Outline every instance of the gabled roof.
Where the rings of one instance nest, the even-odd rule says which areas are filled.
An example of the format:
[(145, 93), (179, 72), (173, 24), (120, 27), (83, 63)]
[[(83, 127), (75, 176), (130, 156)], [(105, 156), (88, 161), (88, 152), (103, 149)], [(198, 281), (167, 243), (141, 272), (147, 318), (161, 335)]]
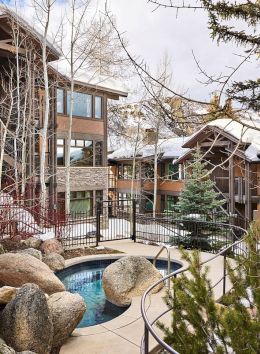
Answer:
[(209, 123), (192, 136), (182, 147), (189, 148), (193, 148), (196, 144), (196, 142), (202, 140), (209, 134), (213, 131), (216, 131), (218, 134), (226, 136), (229, 140), (233, 141), (237, 144), (242, 145), (246, 148), (244, 152), (246, 159), (252, 162), (256, 162), (260, 161), (260, 119), (242, 119), (239, 121), (228, 118), (224, 118), (220, 119), (217, 119)]
[[(124, 84), (117, 80), (112, 77), (108, 77), (100, 75), (92, 74), (83, 67), (76, 70), (75, 75), (75, 83), (79, 85), (84, 86), (95, 89), (97, 89), (118, 95), (118, 96), (127, 97), (128, 93), (128, 90)], [(57, 61), (50, 64), (50, 66), (69, 81), (70, 81), (71, 76), (69, 63), (63, 57)]]
[[(14, 11), (8, 7), (3, 5), (0, 5), (0, 20), (6, 18), (12, 19), (16, 21), (23, 30), (30, 33), (31, 36), (39, 42), (42, 43), (44, 37), (42, 31), (34, 26), (30, 24), (30, 23), (20, 16)], [(47, 38), (47, 46), (54, 58), (53, 60), (57, 60), (60, 56), (61, 54), (59, 50), (54, 46), (50, 38)]]

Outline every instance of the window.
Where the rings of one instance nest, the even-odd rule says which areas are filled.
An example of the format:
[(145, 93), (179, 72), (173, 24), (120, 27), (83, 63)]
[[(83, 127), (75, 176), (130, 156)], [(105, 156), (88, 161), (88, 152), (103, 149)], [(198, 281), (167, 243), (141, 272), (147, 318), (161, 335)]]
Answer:
[(176, 164), (169, 163), (168, 166), (168, 179), (173, 180), (178, 180), (179, 178), (179, 166), (180, 165)]
[(70, 210), (72, 213), (75, 212), (85, 212), (92, 217), (93, 213), (93, 191), (77, 191), (75, 192), (71, 192), (70, 195)]
[[(103, 166), (103, 142), (101, 141), (83, 140), (77, 139), (79, 140), (72, 139), (70, 146), (70, 163), (72, 167), (78, 166), (80, 167), (84, 167)], [(65, 148), (64, 139), (57, 139), (57, 166), (64, 166), (65, 162)]]
[(146, 197), (145, 202), (145, 211), (148, 212), (152, 212), (153, 210), (153, 206), (154, 196), (152, 195), (148, 197)]
[(96, 193), (96, 201), (98, 202), (102, 202), (103, 200), (103, 190), (97, 190)]
[(98, 96), (95, 96), (95, 118), (100, 119), (102, 118), (102, 97)]
[(57, 89), (57, 113), (64, 114), (64, 90), (62, 89)]
[(178, 199), (178, 197), (176, 196), (168, 195), (167, 198), (167, 211), (174, 211), (176, 203), (177, 203)]
[(80, 167), (89, 166), (93, 166), (93, 141), (87, 140), (76, 140), (75, 143), (76, 145), (70, 147), (70, 162), (71, 166), (82, 166)]
[[(76, 92), (73, 92), (73, 101), (74, 99), (73, 106), (73, 110), (72, 114), (75, 116), (84, 117), (92, 117), (92, 96), (88, 94)], [(71, 100), (71, 93), (67, 91), (67, 112), (68, 116), (70, 114)]]
[(149, 179), (153, 179), (154, 177), (154, 166), (151, 164), (146, 164), (145, 167), (145, 178)]
[(102, 141), (98, 141), (96, 142), (95, 143), (95, 166), (102, 166), (103, 164), (103, 145)]
[(64, 145), (64, 139), (57, 139), (57, 165), (60, 166), (64, 166), (65, 162)]

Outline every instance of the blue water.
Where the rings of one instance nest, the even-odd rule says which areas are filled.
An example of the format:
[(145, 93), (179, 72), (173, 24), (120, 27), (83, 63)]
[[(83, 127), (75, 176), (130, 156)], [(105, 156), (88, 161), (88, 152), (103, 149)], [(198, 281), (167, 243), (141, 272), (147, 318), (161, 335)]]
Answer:
[[(119, 307), (106, 300), (105, 294), (102, 285), (102, 275), (104, 270), (109, 264), (113, 263), (116, 259), (91, 261), (72, 266), (56, 273), (57, 275), (63, 283), (67, 291), (80, 294), (84, 299), (87, 306), (87, 310), (82, 320), (78, 326), (78, 328), (86, 327), (96, 325), (111, 320), (126, 311), (128, 307)], [(156, 266), (164, 276), (167, 274), (167, 261), (158, 260)], [(177, 263), (171, 262), (171, 272), (177, 269), (181, 266)]]

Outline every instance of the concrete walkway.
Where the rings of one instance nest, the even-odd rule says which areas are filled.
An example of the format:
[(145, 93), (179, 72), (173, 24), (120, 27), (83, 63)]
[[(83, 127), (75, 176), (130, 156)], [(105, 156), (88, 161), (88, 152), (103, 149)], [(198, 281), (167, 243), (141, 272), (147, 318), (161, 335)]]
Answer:
[[(123, 314), (112, 320), (99, 325), (78, 329), (75, 330), (70, 338), (61, 349), (60, 354), (140, 354), (140, 346), (144, 330), (144, 324), (141, 316), (140, 307), (141, 297), (134, 297), (131, 306)], [(87, 260), (115, 258), (128, 255), (139, 255), (148, 257), (152, 257), (156, 255), (161, 248), (158, 246), (154, 246), (137, 243), (127, 240), (103, 242), (103, 246), (112, 248), (125, 253), (121, 254), (90, 256), (76, 258), (66, 261), (66, 266), (83, 262)], [(163, 290), (158, 293), (151, 296), (147, 304), (148, 314), (149, 320), (151, 321), (167, 308), (162, 299), (164, 292)], [(223, 257), (218, 257), (206, 265), (209, 267), (209, 277), (214, 284), (223, 277)], [(171, 260), (181, 262), (185, 267), (186, 263), (181, 260), (179, 249), (171, 249)], [(217, 300), (222, 294), (223, 285), (222, 280), (214, 290), (215, 296)], [(201, 257), (202, 261), (208, 260), (214, 255), (202, 252)], [(160, 319), (165, 323), (170, 324), (170, 313)], [(150, 337), (150, 350), (157, 344), (154, 339)], [(167, 254), (165, 249), (159, 258), (162, 259), (167, 259)]]

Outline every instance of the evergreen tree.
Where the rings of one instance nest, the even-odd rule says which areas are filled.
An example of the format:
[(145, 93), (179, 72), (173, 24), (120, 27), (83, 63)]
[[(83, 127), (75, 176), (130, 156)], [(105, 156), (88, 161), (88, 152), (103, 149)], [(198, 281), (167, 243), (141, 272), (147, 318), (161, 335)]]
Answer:
[(164, 340), (181, 354), (207, 354), (211, 353), (224, 354), (230, 353), (243, 354), (256, 354), (260, 352), (260, 254), (259, 244), (260, 227), (253, 224), (246, 238), (247, 253), (237, 259), (237, 267), (228, 265), (228, 275), (231, 281), (231, 291), (224, 296), (221, 304), (216, 304), (213, 294), (213, 288), (211, 283), (208, 279), (208, 269), (201, 266), (199, 251), (194, 251), (191, 255), (187, 251), (181, 250), (183, 258), (189, 265), (189, 275), (187, 271), (173, 279), (173, 295), (169, 292), (165, 299), (166, 303), (172, 309), (172, 322), (170, 328), (159, 322), (157, 324), (164, 333)]
[(192, 163), (188, 167), (188, 171), (187, 175), (184, 189), (181, 194), (178, 202), (176, 205), (176, 210), (182, 214), (198, 213), (199, 214), (208, 214), (219, 208), (223, 205), (224, 201), (219, 199), (219, 194), (214, 189), (215, 184), (210, 178), (206, 167), (207, 163), (201, 160), (202, 157), (199, 151), (194, 154)]

